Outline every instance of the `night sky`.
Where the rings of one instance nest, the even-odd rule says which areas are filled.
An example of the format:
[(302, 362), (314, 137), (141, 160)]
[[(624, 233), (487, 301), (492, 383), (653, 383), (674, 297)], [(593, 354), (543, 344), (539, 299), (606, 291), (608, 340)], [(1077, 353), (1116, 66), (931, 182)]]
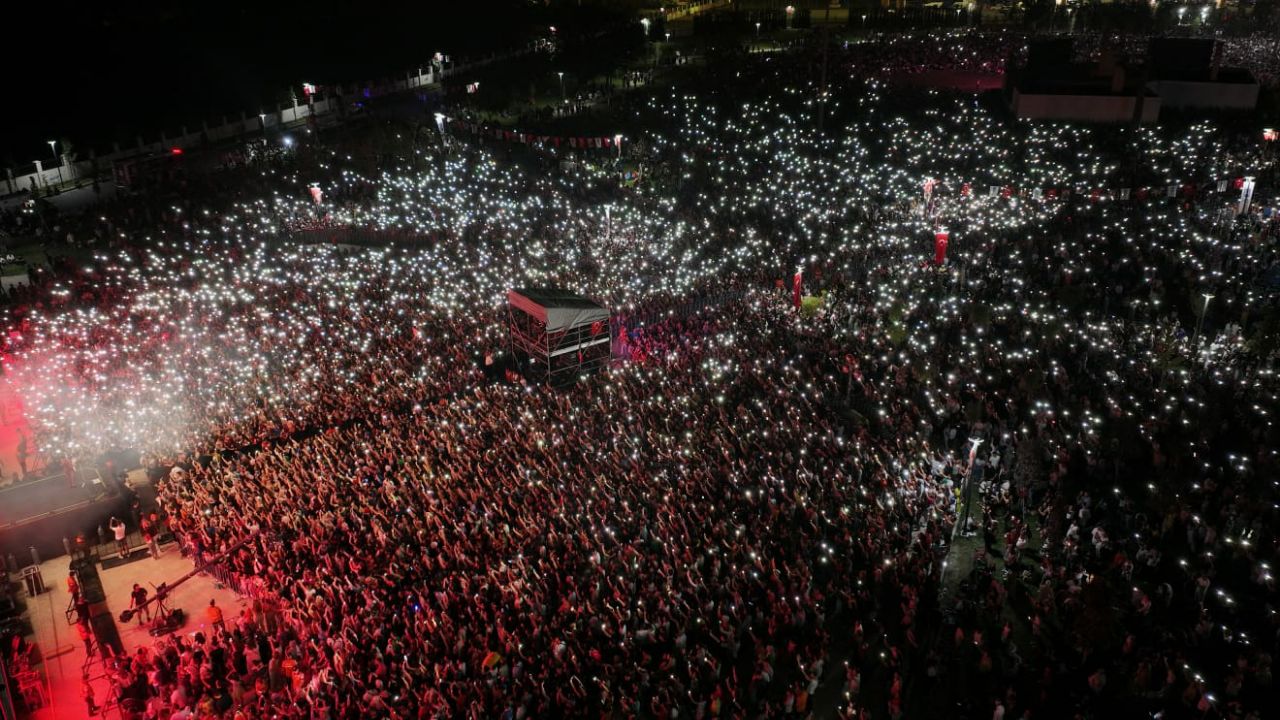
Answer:
[(520, 0), (444, 3), (299, 2), (295, 0), (204, 2), (145, 2), (104, 2), (77, 8), (58, 3), (36, 3), (6, 10), (3, 37), (8, 65), (4, 71), (8, 109), (0, 139), (0, 165), (13, 166), (46, 156), (48, 139), (68, 139), (85, 154), (91, 145), (107, 151), (113, 138), (129, 142), (140, 132), (153, 137), (161, 128), (175, 132), (184, 122), (197, 127), (201, 118), (253, 110), (285, 94), (289, 84), (345, 82), (389, 76), (428, 59), (436, 50), (461, 54), (508, 47), (519, 42), (545, 10)]

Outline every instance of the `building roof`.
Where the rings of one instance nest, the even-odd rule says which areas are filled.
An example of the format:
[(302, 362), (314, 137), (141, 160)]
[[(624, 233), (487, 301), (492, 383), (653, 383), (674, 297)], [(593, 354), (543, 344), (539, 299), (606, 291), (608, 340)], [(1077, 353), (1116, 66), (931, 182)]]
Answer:
[(545, 288), (524, 288), (508, 290), (508, 300), (511, 305), (532, 316), (544, 323), (549, 333), (599, 321), (607, 322), (610, 317), (608, 310), (599, 304), (583, 296), (565, 290)]

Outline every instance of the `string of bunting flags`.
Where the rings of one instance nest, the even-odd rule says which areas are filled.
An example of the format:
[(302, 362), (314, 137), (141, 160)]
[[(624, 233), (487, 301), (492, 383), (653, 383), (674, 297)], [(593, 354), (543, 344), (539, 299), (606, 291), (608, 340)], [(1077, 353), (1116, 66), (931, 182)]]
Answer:
[[(959, 195), (966, 196), (984, 193), (989, 197), (1011, 198), (1015, 196), (1037, 200), (1050, 200), (1078, 195), (1088, 195), (1091, 201), (1118, 200), (1122, 201), (1133, 200), (1142, 201), (1161, 198), (1193, 198), (1203, 189), (1215, 189), (1219, 192), (1240, 191), (1245, 187), (1246, 177), (1236, 177), (1209, 182), (1203, 185), (1195, 183), (1172, 184), (1165, 186), (1123, 187), (1117, 188), (1079, 187), (1016, 188), (1005, 185), (992, 185), (976, 186), (970, 183), (960, 184)], [(579, 149), (617, 149), (624, 140), (620, 134), (609, 136), (559, 136), (525, 132), (456, 119), (449, 122), (454, 129), (474, 136), (516, 143)], [(925, 182), (924, 193), (927, 202), (941, 182), (931, 179)]]
[[(1052, 187), (1018, 188), (1007, 185), (976, 185), (968, 182), (960, 184), (958, 193), (960, 197), (984, 195), (991, 197), (1043, 200), (1063, 199), (1073, 196), (1087, 195), (1091, 201), (1118, 200), (1122, 201), (1133, 200), (1142, 201), (1161, 198), (1195, 198), (1201, 191), (1233, 192), (1246, 192), (1251, 189), (1250, 178), (1237, 177), (1201, 183), (1185, 183), (1162, 186), (1122, 187)], [(942, 183), (932, 179), (923, 183), (923, 194), (926, 204), (934, 199), (935, 191)]]
[[(1006, 185), (989, 185), (979, 186), (966, 182), (959, 186), (959, 195), (963, 197), (984, 193), (989, 197), (1011, 198), (1015, 197), (1036, 200), (1064, 199), (1076, 195), (1087, 195), (1092, 202), (1111, 201), (1144, 201), (1162, 198), (1195, 198), (1200, 191), (1215, 189), (1220, 192), (1248, 190), (1248, 178), (1237, 177), (1229, 179), (1221, 179), (1203, 184), (1187, 183), (1153, 186), (1111, 188), (1087, 187), (1056, 187), (1016, 188)], [(456, 119), (448, 121), (454, 129), (474, 136), (516, 143), (579, 149), (617, 149), (624, 138), (619, 134), (608, 136), (559, 136), (525, 132)], [(930, 178), (924, 182), (924, 195), (926, 203), (931, 201), (935, 189), (942, 185), (940, 181)], [(1241, 203), (1241, 211), (1248, 209), (1248, 201)]]

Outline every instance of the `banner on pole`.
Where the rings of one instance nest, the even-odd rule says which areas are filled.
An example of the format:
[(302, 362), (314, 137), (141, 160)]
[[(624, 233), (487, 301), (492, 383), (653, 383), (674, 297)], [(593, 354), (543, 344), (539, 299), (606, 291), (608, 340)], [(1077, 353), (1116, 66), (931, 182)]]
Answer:
[(947, 249), (949, 242), (949, 230), (942, 228), (935, 231), (935, 251), (934, 264), (940, 266), (945, 263)]

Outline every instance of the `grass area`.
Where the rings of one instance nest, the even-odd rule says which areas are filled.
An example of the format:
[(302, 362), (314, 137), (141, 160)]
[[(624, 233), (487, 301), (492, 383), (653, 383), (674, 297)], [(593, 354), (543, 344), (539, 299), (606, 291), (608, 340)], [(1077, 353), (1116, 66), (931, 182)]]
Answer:
[[(977, 624), (988, 638), (999, 638), (999, 629), (1007, 623), (1020, 655), (1027, 662), (1041, 662), (1047, 649), (1033, 633), (1028, 606), (1038, 589), (1033, 585), (1024, 585), (1017, 575), (1037, 564), (1042, 540), (1036, 517), (1030, 513), (1026, 519), (1030, 534), (1019, 565), (1009, 579), (1002, 579), (1007, 569), (1003, 557), (1003, 533), (1010, 527), (1007, 517), (999, 519), (997, 535), (990, 552), (985, 552), (983, 533), (968, 537), (957, 534), (947, 556), (946, 567), (939, 590), (939, 607), (944, 614), (954, 609), (965, 585), (971, 586), (978, 580), (978, 572), (984, 568), (1004, 584), (1011, 599), (1001, 605), (998, 614), (992, 615), (981, 607), (982, 597), (965, 596), (980, 605), (969, 614), (977, 619)], [(962, 655), (943, 662), (937, 678), (919, 680), (908, 702), (908, 717), (953, 717), (957, 712), (956, 703), (973, 696), (972, 684), (996, 681), (996, 672), (981, 673), (964, 661)], [(952, 647), (952, 627), (943, 626), (932, 645), (946, 659)], [(1048, 630), (1057, 621), (1052, 616), (1041, 619), (1047, 630), (1041, 637), (1050, 637), (1058, 630)], [(974, 622), (956, 618), (969, 636), (974, 629)], [(984, 717), (991, 709), (978, 707), (973, 717)], [(981, 517), (981, 509), (975, 506), (976, 517)]]

